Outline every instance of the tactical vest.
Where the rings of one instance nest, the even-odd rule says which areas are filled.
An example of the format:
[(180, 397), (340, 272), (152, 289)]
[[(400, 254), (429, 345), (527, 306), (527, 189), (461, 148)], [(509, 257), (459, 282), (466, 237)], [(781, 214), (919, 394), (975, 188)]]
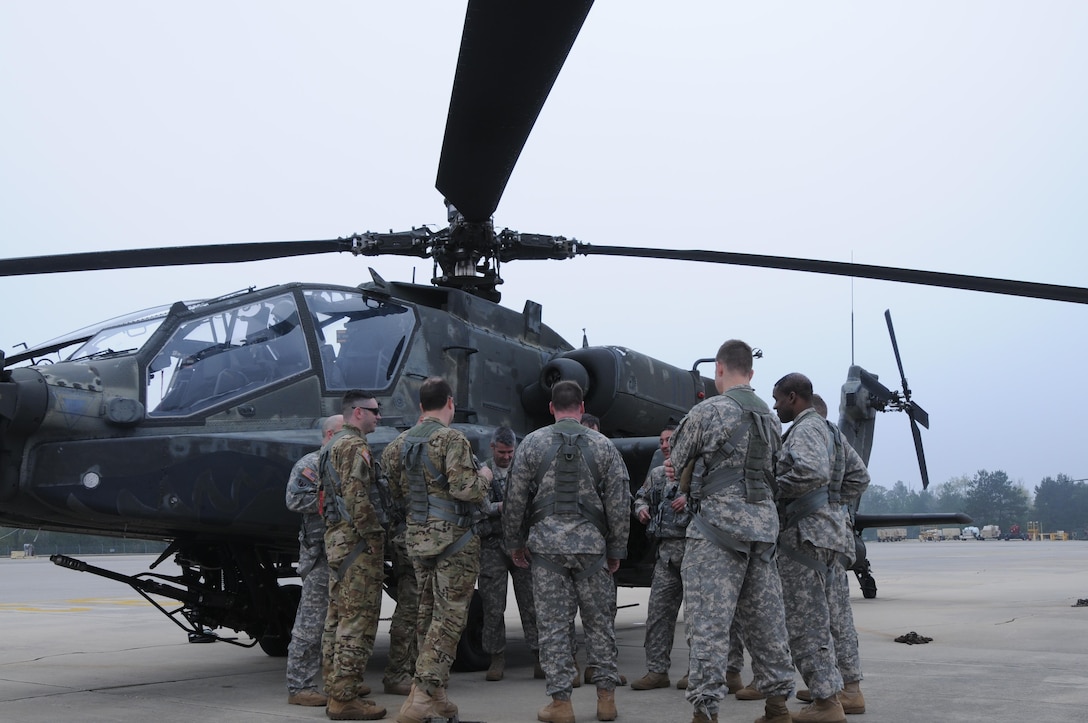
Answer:
[(448, 490), (449, 482), (444, 472), (440, 472), (430, 459), (427, 450), (429, 440), (444, 427), (439, 422), (427, 420), (414, 427), (406, 434), (401, 452), (401, 462), (408, 481), (409, 499), (407, 518), (411, 523), (424, 524), (430, 515), (462, 527), (469, 527), (472, 522), (472, 513), (469, 504), (462, 501), (445, 499), (429, 494), (427, 479), (428, 475), (435, 485), (444, 490)]
[(656, 507), (647, 530), (654, 536), (661, 539), (670, 538), (682, 538), (686, 536), (686, 529), (691, 520), (691, 514), (688, 508), (682, 511), (676, 511), (671, 504), (676, 498), (679, 492), (677, 483), (666, 482), (665, 488), (660, 492), (664, 494), (654, 494), (654, 503)]
[[(739, 405), (743, 412), (741, 422), (727, 441), (715, 451), (711, 459), (706, 465), (708, 471), (699, 485), (692, 483), (692, 495), (698, 501), (740, 480), (744, 480), (747, 502), (754, 503), (771, 499), (771, 490), (767, 477), (770, 468), (771, 438), (775, 433), (770, 409), (753, 391), (734, 388), (722, 394)], [(748, 439), (747, 451), (742, 465), (728, 463), (747, 433)]]
[[(835, 469), (836, 441), (835, 435), (831, 432), (832, 426), (827, 420), (822, 420), (829, 428), (828, 454), (831, 470), (831, 478), (828, 485), (815, 488), (796, 498), (785, 498), (778, 500), (781, 528), (785, 529), (794, 527), (805, 517), (812, 514), (825, 505), (838, 500), (838, 494), (845, 471), (845, 452), (842, 448), (838, 450), (843, 456), (839, 466), (838, 481), (832, 497), (831, 486), (834, 482)], [(796, 421), (785, 434), (784, 441), (797, 427)]]
[[(603, 535), (607, 535), (607, 523), (602, 502), (600, 498), (601, 482), (595, 455), (584, 431), (565, 432), (552, 426), (553, 443), (543, 454), (534, 482), (533, 492), (538, 490), (548, 469), (554, 468), (555, 478), (555, 490), (547, 495), (534, 495), (529, 522), (530, 527), (547, 517), (554, 515), (579, 515), (595, 526)], [(594, 489), (599, 493), (589, 500), (580, 495), (580, 481), (586, 472), (590, 474)], [(547, 460), (555, 460), (550, 465)]]
[[(343, 429), (334, 435), (321, 451), (319, 466), (324, 501), (321, 512), (328, 524), (335, 524), (348, 518), (347, 507), (342, 495), (343, 481), (331, 461), (331, 449), (338, 440), (349, 433)], [(384, 530), (389, 530), (396, 516), (395, 507), (387, 482), (372, 466), (373, 481), (368, 490), (368, 498), (379, 522)]]

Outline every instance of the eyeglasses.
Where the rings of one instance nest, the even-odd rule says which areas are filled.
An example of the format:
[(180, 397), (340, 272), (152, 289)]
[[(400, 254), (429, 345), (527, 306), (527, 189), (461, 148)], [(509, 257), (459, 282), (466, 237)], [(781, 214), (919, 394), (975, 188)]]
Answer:
[(372, 413), (376, 416), (381, 416), (381, 410), (380, 406), (376, 407), (360, 406), (354, 406), (353, 409), (360, 409), (368, 411)]

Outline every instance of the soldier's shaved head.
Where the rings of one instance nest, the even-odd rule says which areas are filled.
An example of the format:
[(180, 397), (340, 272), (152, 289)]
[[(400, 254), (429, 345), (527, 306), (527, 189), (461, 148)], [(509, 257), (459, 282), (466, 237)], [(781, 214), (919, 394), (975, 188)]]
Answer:
[(566, 412), (575, 411), (579, 409), (583, 401), (583, 392), (580, 386), (574, 381), (565, 380), (557, 383), (552, 387), (552, 395), (551, 402), (556, 412)]
[(753, 372), (753, 355), (752, 348), (746, 343), (740, 340), (731, 339), (723, 343), (717, 353), (715, 360), (723, 365), (729, 372), (747, 374)]

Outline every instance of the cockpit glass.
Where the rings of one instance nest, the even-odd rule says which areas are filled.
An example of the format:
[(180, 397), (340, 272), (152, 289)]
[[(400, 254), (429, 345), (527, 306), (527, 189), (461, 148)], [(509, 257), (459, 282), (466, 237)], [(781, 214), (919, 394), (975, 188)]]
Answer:
[(318, 335), (327, 389), (360, 389), (377, 392), (391, 386), (404, 359), (416, 320), (412, 309), (391, 301), (370, 297), (359, 292), (320, 289), (304, 291), (305, 299)]
[(151, 416), (184, 416), (244, 395), (311, 368), (303, 330), (294, 297), (288, 294), (246, 303), (184, 322), (155, 355), (148, 369), (147, 404)]

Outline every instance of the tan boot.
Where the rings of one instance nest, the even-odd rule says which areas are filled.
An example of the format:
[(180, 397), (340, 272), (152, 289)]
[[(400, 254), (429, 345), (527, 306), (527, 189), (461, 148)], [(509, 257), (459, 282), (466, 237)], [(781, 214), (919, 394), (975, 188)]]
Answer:
[(423, 723), (429, 718), (432, 705), (432, 697), (416, 684), (413, 683), (410, 694), (402, 706), (395, 719), (399, 723)]
[(446, 688), (440, 687), (435, 690), (431, 697), (432, 701), (430, 712), (432, 717), (455, 718), (458, 713), (458, 707), (449, 700)]
[(647, 672), (644, 676), (632, 682), (630, 687), (634, 690), (647, 690), (659, 688), (668, 688), (671, 683), (666, 673), (651, 672)]
[(739, 671), (727, 671), (725, 681), (727, 688), (728, 694), (734, 694), (745, 687)]
[(326, 709), (326, 716), (333, 720), (378, 720), (384, 718), (386, 709), (377, 705), (372, 701), (364, 698), (354, 698), (344, 702), (330, 696)]
[(710, 716), (698, 711), (693, 714), (692, 723), (718, 723), (718, 717), (716, 713)]
[(813, 699), (811, 693), (810, 689), (801, 689), (795, 692), (795, 697), (800, 701), (806, 703), (811, 703)]
[(753, 682), (736, 691), (735, 696), (738, 700), (744, 700), (748, 701), (761, 700), (765, 698), (764, 694), (754, 687), (754, 679)]
[(860, 688), (860, 681), (846, 682), (843, 690), (839, 692), (837, 697), (846, 714), (863, 714), (865, 711), (865, 700)]
[(538, 721), (542, 721), (546, 723), (575, 723), (575, 717), (571, 703), (569, 699), (565, 700), (554, 697), (551, 703), (538, 711)]
[(686, 672), (682, 678), (677, 681), (676, 688), (680, 690), (685, 690), (688, 688), (689, 680), (689, 672)]
[(615, 702), (615, 690), (598, 688), (597, 691), (597, 721), (612, 721), (616, 720), (618, 714)]
[(410, 696), (412, 684), (410, 678), (409, 680), (397, 681), (383, 681), (383, 689), (386, 694), (402, 696)]
[[(582, 683), (582, 671), (575, 659), (575, 664), (576, 672), (574, 677), (572, 681), (572, 688), (576, 688), (581, 687)], [(587, 670), (588, 673), (588, 667)]]
[(490, 681), (498, 681), (502, 680), (504, 676), (505, 658), (503, 653), (491, 654), (490, 666), (485, 674), (485, 680)]
[(792, 715), (792, 723), (845, 723), (846, 719), (842, 706), (835, 697), (834, 698), (816, 699), (811, 703)]
[(305, 689), (288, 696), (288, 704), (293, 705), (319, 707), (327, 705), (328, 697), (314, 689)]
[(756, 720), (755, 723), (791, 723), (793, 719), (787, 707), (785, 695), (770, 696), (766, 699), (764, 716)]

